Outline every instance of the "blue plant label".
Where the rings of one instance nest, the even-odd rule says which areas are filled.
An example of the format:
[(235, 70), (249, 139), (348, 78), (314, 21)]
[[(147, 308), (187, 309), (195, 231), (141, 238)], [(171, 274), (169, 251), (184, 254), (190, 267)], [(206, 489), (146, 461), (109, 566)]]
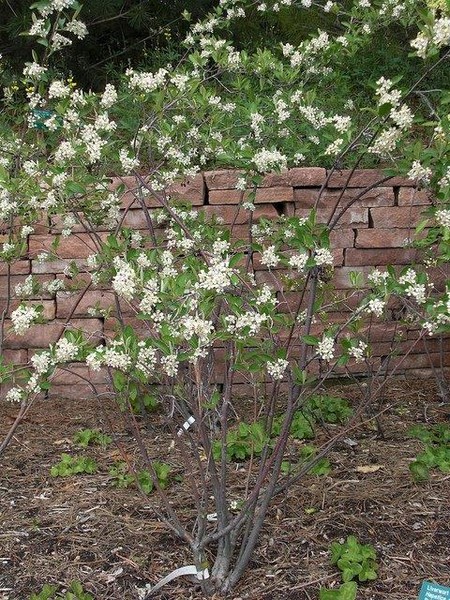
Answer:
[(446, 587), (435, 583), (425, 581), (422, 585), (419, 596), (419, 600), (450, 600), (450, 587)]

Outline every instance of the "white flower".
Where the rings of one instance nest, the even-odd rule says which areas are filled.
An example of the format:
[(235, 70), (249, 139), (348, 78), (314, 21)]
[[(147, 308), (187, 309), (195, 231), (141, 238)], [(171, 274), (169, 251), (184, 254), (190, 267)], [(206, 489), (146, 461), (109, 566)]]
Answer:
[(161, 357), (161, 366), (164, 372), (170, 377), (176, 376), (178, 369), (179, 364), (177, 356), (173, 354)]
[(253, 162), (255, 163), (256, 167), (259, 172), (268, 172), (272, 170), (282, 170), (287, 168), (287, 159), (285, 155), (276, 150), (272, 151), (264, 149), (255, 154), (253, 158)]
[(316, 265), (320, 266), (323, 265), (328, 265), (332, 266), (334, 261), (333, 255), (331, 251), (327, 249), (323, 248), (320, 248), (315, 251), (314, 257)]
[(70, 87), (64, 84), (64, 82), (60, 80), (56, 80), (51, 83), (48, 93), (49, 98), (62, 98), (66, 97), (70, 95)]
[(334, 339), (330, 336), (325, 335), (322, 340), (318, 343), (317, 350), (317, 354), (322, 360), (329, 361), (333, 359), (335, 350), (334, 349)]
[(264, 249), (261, 255), (261, 263), (269, 268), (274, 268), (279, 264), (280, 260), (275, 251), (275, 246), (272, 245), (265, 249)]
[(69, 362), (73, 360), (77, 357), (78, 353), (78, 346), (74, 343), (69, 341), (65, 338), (62, 338), (56, 342), (54, 350), (55, 352), (55, 361), (60, 363)]
[(367, 354), (367, 350), (368, 346), (365, 342), (361, 341), (359, 341), (358, 346), (350, 348), (349, 353), (349, 355), (355, 358), (356, 363), (363, 362)]
[(13, 387), (6, 393), (5, 398), (6, 401), (14, 403), (18, 403), (22, 401), (23, 395), (23, 391), (21, 388), (17, 387)]
[(68, 22), (65, 28), (67, 31), (75, 35), (80, 40), (84, 39), (88, 33), (86, 25), (82, 22), (78, 20), (74, 19), (72, 21)]
[(103, 93), (100, 103), (103, 108), (108, 109), (112, 107), (116, 102), (118, 97), (117, 92), (115, 86), (111, 84), (107, 84)]
[(155, 366), (157, 362), (157, 354), (155, 349), (150, 347), (145, 347), (145, 342), (139, 342), (139, 350), (136, 364), (136, 368), (144, 373), (148, 376), (152, 375), (154, 372)]
[(366, 312), (370, 314), (374, 314), (378, 317), (380, 317), (383, 313), (384, 308), (386, 303), (383, 301), (379, 299), (373, 299), (371, 300), (370, 300), (365, 308)]
[(36, 373), (39, 375), (46, 373), (49, 368), (51, 364), (51, 357), (49, 352), (43, 352), (38, 354), (32, 355), (31, 362)]
[(20, 305), (16, 310), (12, 312), (11, 317), (12, 324), (13, 328), (15, 334), (19, 335), (23, 335), (30, 327), (33, 322), (39, 317), (39, 312), (35, 306), (30, 306)]
[(382, 272), (377, 269), (375, 269), (372, 273), (367, 276), (369, 282), (376, 286), (384, 284), (389, 277), (389, 273), (386, 271)]
[(303, 254), (298, 254), (290, 257), (289, 260), (289, 265), (293, 268), (297, 269), (299, 271), (303, 270), (305, 268), (307, 261), (309, 257), (307, 253), (301, 253)]
[(18, 297), (22, 297), (24, 298), (32, 296), (34, 289), (34, 280), (32, 275), (28, 275), (23, 283), (16, 284), (15, 289), (15, 295)]
[(117, 294), (127, 300), (131, 301), (136, 292), (137, 286), (137, 281), (136, 274), (133, 268), (121, 258), (115, 256), (114, 265), (117, 271), (112, 281), (112, 287)]
[(423, 167), (419, 161), (415, 160), (412, 165), (411, 169), (408, 173), (408, 178), (424, 184), (428, 184), (432, 175), (432, 170), (428, 167)]
[(158, 292), (157, 294), (158, 285), (156, 280), (149, 280), (144, 287), (143, 293), (143, 297), (139, 305), (140, 310), (144, 313), (150, 313), (158, 301)]
[(224, 260), (216, 263), (206, 270), (199, 271), (197, 288), (202, 289), (215, 291), (220, 294), (224, 292), (226, 288), (230, 285), (234, 270), (228, 266), (228, 260)]
[(268, 362), (266, 366), (268, 374), (275, 380), (281, 380), (283, 377), (287, 367), (288, 367), (289, 363), (286, 359), (279, 359), (273, 362)]
[(136, 169), (139, 165), (139, 160), (135, 157), (131, 157), (126, 149), (122, 148), (119, 153), (119, 158), (122, 168), (125, 173), (129, 173)]
[(440, 209), (435, 213), (435, 217), (438, 224), (443, 227), (450, 228), (450, 209)]
[(47, 71), (47, 68), (42, 66), (35, 62), (31, 63), (27, 63), (27, 65), (23, 70), (23, 75), (26, 77), (34, 78), (38, 78), (44, 73)]

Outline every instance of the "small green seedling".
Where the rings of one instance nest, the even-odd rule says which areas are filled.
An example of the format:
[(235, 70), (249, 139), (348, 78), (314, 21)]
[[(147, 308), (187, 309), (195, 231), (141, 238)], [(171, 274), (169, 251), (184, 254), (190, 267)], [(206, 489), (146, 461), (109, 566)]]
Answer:
[(341, 569), (342, 579), (344, 583), (356, 580), (363, 582), (377, 579), (378, 566), (376, 562), (376, 551), (372, 545), (368, 545), (360, 544), (355, 536), (348, 536), (346, 541), (342, 543), (335, 542), (331, 544), (331, 563)]
[(307, 402), (305, 406), (305, 412), (309, 413), (316, 421), (329, 423), (333, 424), (342, 423), (346, 421), (352, 416), (353, 412), (347, 401), (343, 398), (324, 395), (313, 395)]
[[(115, 480), (115, 485), (120, 488), (127, 488), (135, 483), (144, 493), (149, 494), (154, 490), (154, 481), (152, 476), (148, 470), (140, 470), (135, 476), (129, 472), (128, 465), (124, 462), (118, 462), (110, 468), (109, 473), (111, 477)], [(158, 480), (159, 486), (163, 489), (167, 488), (170, 482), (171, 465), (158, 461), (154, 461), (152, 465)]]
[(319, 592), (319, 600), (355, 600), (357, 595), (357, 583), (354, 581), (351, 581), (344, 583), (337, 589), (331, 590), (332, 589), (321, 588)]
[(95, 461), (88, 457), (78, 456), (73, 457), (65, 453), (62, 453), (60, 462), (53, 466), (50, 471), (51, 477), (65, 477), (80, 474), (94, 474), (97, 470), (97, 466)]
[(97, 429), (83, 429), (76, 432), (73, 438), (74, 443), (81, 447), (85, 448), (92, 444), (95, 445), (99, 445), (104, 448), (112, 442), (112, 438), (104, 433)]
[[(314, 458), (317, 452), (317, 448), (313, 445), (306, 445), (301, 448), (299, 458), (300, 459), (298, 463), (294, 464), (290, 461), (283, 461), (281, 465), (281, 472), (286, 475), (291, 474), (295, 475), (295, 472), (299, 470), (304, 464)], [(321, 458), (314, 466), (309, 469), (308, 473), (315, 475), (327, 475), (331, 470), (329, 459)]]
[(57, 587), (52, 585), (46, 584), (38, 594), (32, 594), (28, 600), (94, 600), (93, 596), (85, 592), (80, 582), (76, 581), (72, 583), (66, 593), (57, 593)]
[(438, 424), (431, 427), (426, 427), (422, 425), (414, 425), (408, 432), (409, 436), (419, 439), (425, 444), (425, 448), (409, 466), (410, 472), (415, 482), (428, 481), (431, 469), (437, 469), (443, 473), (450, 473), (450, 426), (443, 424)]
[[(226, 441), (227, 445), (226, 452), (228, 460), (245, 460), (253, 455), (260, 455), (264, 447), (269, 442), (269, 437), (265, 431), (262, 423), (258, 422), (250, 424), (243, 422), (229, 430)], [(214, 443), (213, 448), (213, 453), (215, 460), (220, 460), (222, 444), (220, 440)]]

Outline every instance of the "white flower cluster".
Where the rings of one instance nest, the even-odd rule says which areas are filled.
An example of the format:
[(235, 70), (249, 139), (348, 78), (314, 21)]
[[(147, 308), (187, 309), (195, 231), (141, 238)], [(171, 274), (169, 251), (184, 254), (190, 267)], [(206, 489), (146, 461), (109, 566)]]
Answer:
[(256, 298), (255, 303), (258, 306), (269, 303), (275, 306), (277, 301), (272, 289), (268, 286), (265, 283), (261, 288), (257, 290)]
[(261, 327), (268, 319), (267, 315), (261, 314), (254, 311), (247, 311), (237, 315), (229, 315), (225, 317), (225, 325), (226, 329), (229, 333), (234, 334), (240, 339), (244, 339), (246, 335), (253, 336), (259, 332)]
[(383, 300), (379, 299), (371, 299), (367, 304), (365, 308), (365, 311), (369, 314), (373, 314), (378, 317), (381, 317), (383, 313), (386, 304)]
[(26, 277), (25, 282), (16, 284), (15, 289), (15, 294), (17, 297), (26, 298), (32, 296), (35, 288), (35, 282), (33, 277), (34, 276), (30, 275)]
[(278, 359), (272, 362), (268, 362), (266, 366), (268, 374), (272, 377), (273, 380), (279, 380), (283, 379), (284, 374), (289, 364), (288, 360), (282, 359)]
[(214, 330), (213, 323), (209, 320), (204, 319), (197, 315), (192, 316), (188, 315), (181, 319), (180, 326), (181, 326), (182, 334), (186, 340), (190, 340), (194, 335), (198, 337), (198, 342), (204, 345), (209, 342), (211, 334)]
[(126, 261), (119, 257), (115, 257), (113, 262), (116, 270), (116, 274), (112, 281), (112, 286), (115, 292), (121, 297), (129, 301), (131, 301), (137, 290), (137, 278), (134, 270)]
[(231, 279), (235, 272), (234, 269), (230, 268), (228, 264), (229, 263), (228, 259), (222, 261), (213, 263), (208, 269), (200, 271), (198, 274), (198, 282), (196, 286), (199, 289), (214, 291), (220, 294), (224, 292), (231, 282)]
[(334, 261), (333, 255), (331, 251), (324, 248), (320, 248), (315, 250), (314, 258), (316, 265), (321, 266), (325, 266), (327, 265), (332, 266)]
[(65, 338), (62, 338), (55, 343), (54, 349), (55, 361), (59, 363), (64, 363), (72, 361), (77, 357), (79, 350), (78, 346), (73, 342), (71, 342)]
[(119, 153), (119, 158), (123, 171), (127, 174), (131, 173), (134, 170), (139, 166), (139, 160), (135, 157), (130, 156), (129, 151), (124, 148), (122, 148)]
[(276, 150), (271, 150), (263, 149), (253, 155), (253, 161), (256, 166), (257, 171), (262, 173), (266, 173), (275, 170), (285, 170), (287, 167), (287, 157), (280, 152)]
[(302, 271), (305, 267), (309, 257), (310, 256), (306, 253), (302, 253), (300, 254), (296, 254), (290, 257), (288, 263), (289, 261), (289, 266), (298, 270), (298, 271)]
[(261, 263), (266, 266), (270, 269), (275, 267), (279, 264), (280, 260), (275, 251), (275, 246), (272, 245), (263, 250), (261, 254)]
[(368, 347), (367, 343), (363, 342), (364, 341), (359, 341), (358, 345), (354, 346), (349, 349), (349, 355), (354, 358), (355, 358), (356, 363), (358, 363), (363, 362), (367, 355), (367, 351)]
[(31, 358), (31, 363), (33, 366), (35, 373), (40, 376), (47, 372), (52, 363), (51, 356), (49, 352), (40, 352), (42, 353), (34, 354)]
[(139, 305), (140, 310), (144, 313), (151, 313), (154, 307), (158, 301), (158, 284), (156, 280), (152, 279), (147, 282), (144, 287), (142, 300)]
[(423, 167), (419, 161), (415, 160), (412, 165), (410, 170), (408, 173), (408, 178), (424, 185), (429, 184), (432, 174), (431, 168), (427, 167)]
[(441, 209), (437, 211), (436, 210), (435, 217), (437, 222), (441, 227), (450, 228), (450, 209)]
[(416, 272), (412, 269), (408, 269), (406, 273), (399, 278), (399, 283), (406, 286), (405, 289), (405, 293), (410, 297), (414, 298), (418, 304), (424, 304), (426, 300), (426, 288), (425, 284), (417, 283), (417, 276)]
[(100, 104), (104, 109), (108, 109), (112, 107), (117, 101), (118, 95), (115, 86), (111, 84), (107, 84), (101, 98)]
[(154, 372), (155, 367), (157, 363), (157, 353), (155, 349), (151, 347), (146, 347), (145, 342), (142, 341), (138, 343), (139, 350), (137, 357), (136, 368), (148, 376), (151, 376)]
[(47, 68), (42, 66), (35, 62), (31, 63), (27, 63), (26, 67), (23, 70), (23, 75), (30, 78), (34, 79), (34, 78), (38, 79), (43, 74), (47, 71)]
[(333, 337), (325, 335), (322, 339), (318, 344), (317, 349), (317, 354), (322, 360), (329, 361), (333, 359), (335, 354), (334, 341)]
[(416, 50), (419, 57), (425, 59), (427, 56), (427, 51), (430, 45), (430, 43), (438, 48), (448, 45), (450, 42), (450, 18), (446, 16), (444, 16), (435, 19), (433, 25), (426, 30), (419, 33), (417, 37), (411, 42), (411, 46)]
[(179, 364), (178, 358), (176, 354), (169, 354), (161, 358), (161, 367), (168, 377), (173, 377), (177, 375)]
[(39, 318), (39, 313), (38, 309), (34, 306), (30, 306), (20, 305), (16, 310), (11, 313), (11, 318), (13, 329), (15, 334), (19, 335), (23, 335), (30, 327), (35, 320)]
[(86, 25), (82, 21), (74, 19), (66, 24), (65, 30), (71, 33), (81, 40), (87, 36), (88, 32)]
[(368, 281), (374, 285), (376, 286), (385, 284), (387, 279), (389, 278), (389, 273), (386, 271), (382, 272), (377, 269), (373, 269), (375, 270), (367, 276)]
[(140, 90), (144, 92), (151, 92), (163, 86), (166, 82), (169, 74), (166, 69), (161, 68), (156, 73), (146, 72), (138, 73), (132, 69), (128, 69), (125, 74), (129, 79), (128, 85), (133, 90)]
[(23, 390), (18, 387), (14, 387), (9, 390), (8, 391), (5, 396), (5, 400), (12, 403), (19, 403), (22, 401), (23, 397)]

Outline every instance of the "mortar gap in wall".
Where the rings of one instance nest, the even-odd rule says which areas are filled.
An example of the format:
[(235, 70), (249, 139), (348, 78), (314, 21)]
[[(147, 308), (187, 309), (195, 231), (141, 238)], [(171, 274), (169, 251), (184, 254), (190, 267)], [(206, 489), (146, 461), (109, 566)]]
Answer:
[(209, 199), (209, 189), (207, 185), (205, 185), (204, 188), (204, 194), (203, 203), (204, 205), (208, 205), (210, 204)]
[(394, 197), (394, 206), (398, 206), (399, 198), (400, 187), (399, 186), (395, 186), (393, 187)]
[(353, 241), (353, 247), (356, 247), (356, 243), (358, 234), (358, 230), (357, 228), (353, 228), (353, 232), (354, 236)]
[(371, 213), (371, 208), (369, 208), (368, 213), (368, 227), (369, 229), (373, 229), (374, 227), (373, 217)]
[(282, 216), (286, 214), (285, 209), (285, 203), (272, 203), (272, 205), (276, 211), (279, 216)]

